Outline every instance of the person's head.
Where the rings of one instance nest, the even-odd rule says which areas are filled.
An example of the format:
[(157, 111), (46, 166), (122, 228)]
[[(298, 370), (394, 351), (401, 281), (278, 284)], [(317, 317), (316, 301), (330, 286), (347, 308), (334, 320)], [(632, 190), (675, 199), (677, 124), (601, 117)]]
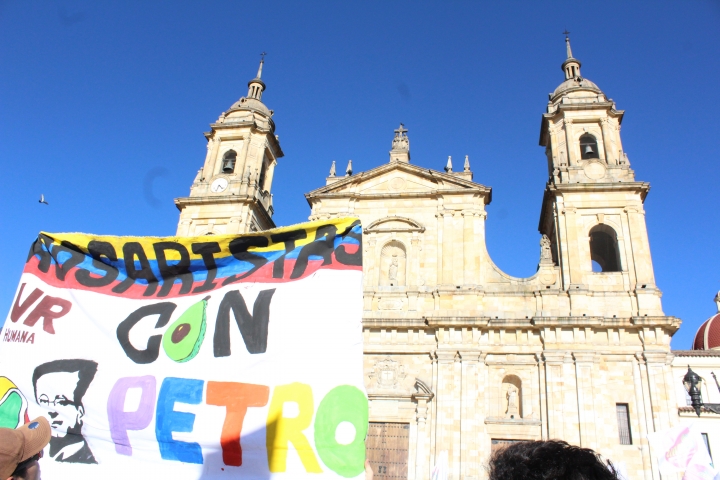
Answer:
[(514, 443), (492, 454), (489, 465), (489, 480), (543, 480), (547, 479), (560, 480), (618, 480), (616, 471), (610, 462), (605, 463), (594, 450), (570, 445), (563, 441), (552, 440), (548, 441), (531, 441)]
[(82, 426), (82, 418), (85, 412), (82, 400), (97, 371), (97, 363), (89, 360), (77, 359), (51, 361), (38, 366), (34, 371), (32, 379), (35, 397), (38, 404), (48, 409), (52, 428), (52, 435), (56, 437), (64, 437), (68, 432), (79, 434)]
[(48, 421), (43, 417), (39, 417), (16, 429), (0, 428), (0, 480), (40, 480), (40, 471), (38, 461), (42, 456), (42, 450), (49, 443), (51, 436), (51, 428)]

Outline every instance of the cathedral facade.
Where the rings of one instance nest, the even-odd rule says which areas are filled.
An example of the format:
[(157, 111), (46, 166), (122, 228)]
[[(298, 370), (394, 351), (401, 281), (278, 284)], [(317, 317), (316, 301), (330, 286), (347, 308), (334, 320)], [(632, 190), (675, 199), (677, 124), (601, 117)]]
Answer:
[[(514, 441), (556, 438), (596, 450), (617, 464), (628, 479), (661, 479), (648, 445), (645, 434), (671, 427), (679, 422), (677, 372), (673, 372), (670, 340), (681, 320), (664, 313), (654, 273), (643, 207), (650, 185), (637, 179), (623, 148), (620, 129), (624, 113), (592, 82), (580, 75), (581, 62), (573, 57), (567, 38), (567, 58), (562, 65), (564, 79), (551, 96), (541, 119), (539, 140), (548, 161), (546, 183), (539, 221), (538, 271), (529, 278), (515, 278), (501, 271), (490, 258), (485, 243), (486, 206), (492, 201), (492, 189), (475, 181), (468, 159), (455, 167), (450, 159), (443, 172), (412, 165), (409, 132), (402, 124), (395, 132), (387, 161), (368, 171), (338, 173), (334, 164), (324, 186), (305, 194), (313, 221), (348, 215), (360, 218), (363, 226), (364, 298), (364, 360), (371, 424), (366, 447), (377, 478), (428, 479), (439, 459), (446, 456), (451, 479), (486, 479), (485, 465), (493, 450)], [(249, 82), (249, 91), (210, 127), (206, 161), (194, 180), (189, 197), (174, 200), (180, 212), (177, 236), (252, 232), (273, 228), (272, 182), (274, 169), (282, 155), (271, 112), (263, 103), (262, 62), (257, 77)]]

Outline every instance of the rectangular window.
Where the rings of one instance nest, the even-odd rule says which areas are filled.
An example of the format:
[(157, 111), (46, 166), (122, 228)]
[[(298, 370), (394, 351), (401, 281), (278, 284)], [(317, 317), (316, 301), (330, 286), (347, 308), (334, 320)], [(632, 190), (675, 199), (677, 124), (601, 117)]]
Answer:
[(625, 445), (632, 445), (632, 440), (630, 426), (629, 411), (628, 404), (616, 404), (616, 410), (618, 426), (620, 444)]
[(507, 447), (514, 443), (521, 442), (524, 440), (504, 439), (491, 439), (491, 453), (493, 454), (499, 450)]
[(701, 434), (711, 460), (711, 464), (714, 469), (714, 463), (712, 458), (712, 454), (710, 448), (708, 435), (707, 433), (703, 433)]

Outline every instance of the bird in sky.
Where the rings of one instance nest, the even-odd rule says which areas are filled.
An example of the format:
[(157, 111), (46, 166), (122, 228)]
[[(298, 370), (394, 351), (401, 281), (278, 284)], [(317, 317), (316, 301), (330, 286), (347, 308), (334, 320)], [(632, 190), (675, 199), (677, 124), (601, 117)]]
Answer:
[(44, 194), (41, 194), (41, 196), (39, 202), (40, 203), (47, 205), (49, 205), (49, 204), (45, 199)]

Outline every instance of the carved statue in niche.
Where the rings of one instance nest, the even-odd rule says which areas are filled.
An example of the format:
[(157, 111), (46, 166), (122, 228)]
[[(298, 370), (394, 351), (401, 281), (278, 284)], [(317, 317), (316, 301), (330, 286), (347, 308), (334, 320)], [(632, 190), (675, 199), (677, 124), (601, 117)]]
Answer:
[(514, 385), (510, 385), (506, 393), (507, 403), (506, 415), (510, 418), (514, 418), (519, 415), (518, 400), (518, 389)]
[(552, 263), (551, 242), (547, 235), (543, 234), (540, 241), (541, 250), (540, 263)]
[(393, 256), (388, 272), (388, 277), (392, 285), (396, 284), (397, 282), (398, 264), (398, 260), (396, 256)]
[(506, 375), (502, 382), (501, 395), (502, 394), (501, 407), (505, 417), (511, 419), (516, 419), (523, 418), (522, 403), (522, 382), (517, 375), (512, 374), (510, 375)]
[(381, 251), (381, 255), (379, 268), (380, 272), (380, 285), (397, 287), (406, 285), (406, 268), (407, 262), (405, 246), (397, 240), (393, 240), (384, 245)]

